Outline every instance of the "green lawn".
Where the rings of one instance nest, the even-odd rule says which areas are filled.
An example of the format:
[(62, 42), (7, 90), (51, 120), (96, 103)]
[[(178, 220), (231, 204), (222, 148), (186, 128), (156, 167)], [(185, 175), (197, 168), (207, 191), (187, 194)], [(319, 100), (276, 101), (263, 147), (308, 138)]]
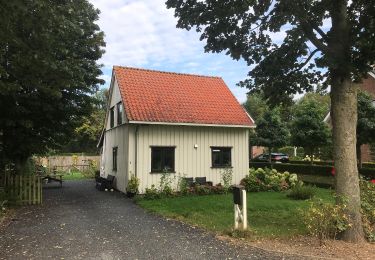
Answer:
[[(202, 227), (215, 232), (224, 233), (230, 232), (233, 226), (234, 211), (233, 207), (232, 194), (225, 195), (189, 196), (183, 197), (167, 198), (155, 200), (150, 200), (138, 199), (137, 202), (140, 206), (150, 211), (164, 216), (181, 220), (188, 223)], [(248, 207), (248, 222), (251, 230), (258, 237), (288, 237), (300, 234), (305, 234), (306, 230), (302, 221), (299, 211), (308, 208), (309, 201), (298, 201), (287, 198), (285, 193), (275, 192), (259, 192), (257, 193), (248, 193), (247, 197)], [(333, 201), (331, 191), (327, 189), (317, 189), (317, 197), (324, 199), (326, 201)]]
[(79, 171), (73, 171), (70, 173), (67, 172), (63, 173), (63, 180), (75, 180), (88, 179), (88, 177)]

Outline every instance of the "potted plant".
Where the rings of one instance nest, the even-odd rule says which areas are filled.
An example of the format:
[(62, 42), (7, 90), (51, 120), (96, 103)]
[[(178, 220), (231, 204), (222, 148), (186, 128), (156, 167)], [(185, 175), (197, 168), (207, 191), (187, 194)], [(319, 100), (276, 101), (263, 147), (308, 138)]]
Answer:
[(127, 195), (130, 198), (134, 197), (138, 192), (138, 189), (140, 181), (135, 175), (131, 175), (131, 177), (128, 183), (128, 185), (126, 189)]

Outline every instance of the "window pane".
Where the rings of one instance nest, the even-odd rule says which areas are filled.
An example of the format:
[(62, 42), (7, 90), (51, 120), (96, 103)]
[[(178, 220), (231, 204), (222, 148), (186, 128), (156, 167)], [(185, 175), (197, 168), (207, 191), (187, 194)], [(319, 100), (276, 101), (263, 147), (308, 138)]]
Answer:
[(123, 120), (123, 107), (122, 103), (118, 103), (117, 106), (117, 123), (118, 125), (122, 124)]
[(213, 147), (211, 148), (212, 154), (212, 167), (222, 167), (231, 166), (231, 148), (229, 147)]
[(115, 147), (113, 149), (113, 170), (117, 170), (117, 149), (119, 148)]
[(174, 148), (166, 148), (165, 150), (164, 157), (164, 161), (163, 170), (170, 171), (174, 171)]
[(113, 106), (110, 110), (110, 127), (113, 128), (114, 126), (114, 110)]
[(152, 171), (161, 171), (162, 167), (162, 157), (161, 150), (158, 148), (152, 148), (152, 158), (151, 167)]
[(152, 156), (151, 161), (151, 171), (154, 172), (161, 172), (165, 171), (172, 172), (174, 171), (174, 156), (175, 148), (173, 147), (152, 147), (151, 156)]
[(222, 161), (222, 165), (227, 166), (231, 166), (231, 149), (229, 148), (227, 148), (222, 150), (223, 157)]
[(212, 158), (213, 166), (220, 166), (220, 150), (213, 150), (212, 153)]

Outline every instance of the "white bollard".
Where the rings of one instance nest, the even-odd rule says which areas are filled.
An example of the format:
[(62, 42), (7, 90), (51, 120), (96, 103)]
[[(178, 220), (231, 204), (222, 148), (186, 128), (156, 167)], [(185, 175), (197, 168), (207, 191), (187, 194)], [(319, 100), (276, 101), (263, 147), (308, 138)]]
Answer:
[(247, 228), (247, 203), (246, 190), (242, 190), (242, 211), (243, 217), (242, 215), (243, 223), (243, 230), (246, 230)]
[[(247, 203), (246, 192), (243, 188), (235, 187), (234, 194), (234, 202), (239, 204), (234, 204), (234, 228), (238, 230), (241, 223), (241, 229), (246, 230), (247, 228)], [(239, 194), (241, 195), (241, 199), (239, 199)]]

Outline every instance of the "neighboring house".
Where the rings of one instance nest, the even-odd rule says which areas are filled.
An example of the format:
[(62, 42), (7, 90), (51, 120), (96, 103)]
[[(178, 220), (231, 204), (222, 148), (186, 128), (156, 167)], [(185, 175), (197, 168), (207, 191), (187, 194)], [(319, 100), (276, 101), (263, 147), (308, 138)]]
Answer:
[(221, 174), (224, 169), (229, 168), (233, 170), (233, 183), (238, 183), (248, 173), (249, 165), (249, 129), (255, 127), (254, 122), (238, 102), (221, 78), (165, 72), (125, 67), (114, 66), (109, 94), (109, 109), (106, 116), (105, 127), (99, 143), (101, 150), (101, 175), (106, 176), (110, 174), (115, 176), (115, 185), (118, 190), (125, 192), (129, 178), (134, 173), (140, 180), (140, 193), (144, 192), (146, 188), (152, 185), (158, 186), (162, 171), (172, 172), (175, 176), (196, 177), (204, 177), (216, 184), (221, 182)]
[[(373, 103), (375, 106), (375, 71), (371, 71), (373, 72), (369, 72), (367, 78), (363, 79), (363, 80), (359, 87), (361, 90), (365, 91), (370, 94), (373, 98)], [(375, 161), (375, 157), (374, 153), (375, 147), (370, 147), (372, 146), (366, 144), (361, 146), (362, 163), (363, 162), (368, 162)], [(331, 120), (330, 113), (328, 113), (324, 120), (326, 123), (331, 124)]]

